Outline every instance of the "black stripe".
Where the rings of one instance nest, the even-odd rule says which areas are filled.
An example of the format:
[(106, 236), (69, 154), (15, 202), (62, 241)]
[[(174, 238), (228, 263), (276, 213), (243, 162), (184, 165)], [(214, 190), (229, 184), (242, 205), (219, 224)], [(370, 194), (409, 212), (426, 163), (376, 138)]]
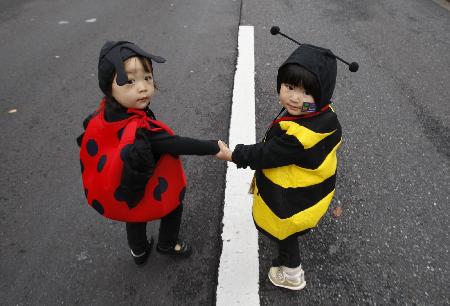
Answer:
[(302, 145), (295, 136), (291, 136), (296, 139), (292, 141), (298, 141), (299, 147), (299, 151), (291, 162), (296, 165), (303, 168), (311, 169), (315, 169), (321, 165), (325, 159), (330, 153), (335, 146), (341, 141), (341, 131), (337, 130), (336, 132), (323, 139), (319, 142), (313, 147), (308, 149), (303, 149)]
[[(253, 218), (256, 229), (261, 233), (270, 239), (277, 242), (281, 240), (275, 237), (271, 234), (256, 224), (256, 223)], [(310, 232), (311, 230), (312, 229), (307, 229), (293, 234), (285, 238), (286, 239), (292, 237), (297, 237), (302, 236)]]
[(318, 184), (306, 187), (288, 188), (284, 188), (275, 184), (265, 177), (262, 171), (256, 171), (255, 176), (259, 194), (267, 205), (275, 215), (282, 219), (288, 218), (297, 213), (311, 207), (322, 199), (332, 191), (335, 187), (336, 174)]
[(295, 136), (284, 134), (287, 132), (281, 129), (279, 123), (273, 126), (267, 133), (267, 137), (266, 141), (274, 137), (279, 137), (285, 135), (282, 137), (293, 145), (291, 146), (284, 146), (278, 149), (278, 153), (276, 159), (278, 163), (271, 165), (274, 167), (290, 164), (294, 164), (302, 168), (315, 169), (322, 164), (324, 160), (335, 146), (341, 141), (342, 137), (341, 127), (335, 113), (329, 109), (328, 111), (321, 115), (316, 117), (295, 120), (294, 122), (307, 128), (316, 133), (328, 133), (335, 131), (334, 133), (323, 139), (313, 147), (305, 150), (300, 142)]

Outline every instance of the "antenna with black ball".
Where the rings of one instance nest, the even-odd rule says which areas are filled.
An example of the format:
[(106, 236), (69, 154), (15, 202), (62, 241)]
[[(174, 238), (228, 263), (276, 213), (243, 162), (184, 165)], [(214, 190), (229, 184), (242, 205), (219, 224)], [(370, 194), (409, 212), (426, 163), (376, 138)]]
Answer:
[[(299, 45), (303, 45), (302, 44), (283, 33), (281, 31), (280, 33), (280, 28), (277, 26), (272, 26), (270, 30), (270, 32), (272, 35), (276, 35), (278, 34), (285, 37), (286, 38)], [(335, 58), (348, 65), (351, 72), (355, 72), (358, 71), (359, 67), (359, 64), (356, 62), (349, 63), (341, 58), (332, 53), (329, 54), (335, 57)]]

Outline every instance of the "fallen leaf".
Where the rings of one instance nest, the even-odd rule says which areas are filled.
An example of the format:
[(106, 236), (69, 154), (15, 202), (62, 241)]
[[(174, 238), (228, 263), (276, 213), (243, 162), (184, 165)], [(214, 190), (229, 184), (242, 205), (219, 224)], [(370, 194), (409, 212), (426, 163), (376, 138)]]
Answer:
[(340, 217), (342, 215), (342, 211), (343, 211), (341, 207), (336, 207), (333, 211), (333, 216), (336, 217)]
[(16, 113), (17, 111), (17, 109), (12, 109), (7, 112), (11, 114), (12, 113)]

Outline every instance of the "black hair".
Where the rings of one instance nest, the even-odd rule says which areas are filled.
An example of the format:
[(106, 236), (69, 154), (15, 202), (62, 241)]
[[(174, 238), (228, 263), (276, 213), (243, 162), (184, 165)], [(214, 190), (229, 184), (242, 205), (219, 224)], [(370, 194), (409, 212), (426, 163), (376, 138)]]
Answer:
[[(131, 56), (137, 58), (143, 66), (145, 72), (149, 72), (152, 73), (154, 79), (152, 62), (148, 58), (135, 54), (137, 55)], [(112, 84), (115, 76), (117, 72), (115, 70), (114, 72), (111, 76), (108, 83), (108, 89), (107, 87), (106, 97), (111, 99), (107, 99), (107, 101), (112, 99), (112, 101), (116, 101), (115, 100), (112, 96)], [(154, 82), (155, 89), (157, 89), (156, 83)], [(123, 61), (125, 62), (128, 58)]]
[(312, 95), (316, 102), (320, 101), (320, 85), (315, 75), (310, 72), (303, 67), (297, 64), (290, 63), (284, 65), (279, 68), (277, 78), (277, 91), (279, 94), (282, 83), (287, 84), (293, 86), (300, 86), (304, 88), (308, 92)]

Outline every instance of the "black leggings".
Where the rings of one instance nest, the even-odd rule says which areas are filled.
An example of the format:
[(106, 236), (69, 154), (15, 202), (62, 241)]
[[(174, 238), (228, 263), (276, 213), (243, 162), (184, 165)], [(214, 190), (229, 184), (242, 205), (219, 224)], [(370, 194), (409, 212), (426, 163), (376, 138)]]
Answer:
[[(183, 209), (183, 205), (181, 203), (175, 210), (161, 219), (159, 231), (158, 244), (163, 247), (169, 247), (177, 243), (180, 227)], [(126, 228), (128, 244), (131, 249), (135, 254), (139, 254), (144, 252), (148, 243), (146, 231), (147, 222), (126, 222)]]
[(274, 260), (273, 265), (276, 266), (280, 266), (282, 265), (290, 268), (294, 268), (299, 266), (301, 262), (300, 255), (299, 246), (297, 236), (291, 236), (283, 240), (277, 241), (278, 247), (278, 257)]
[(273, 261), (272, 266), (278, 266), (282, 265), (289, 268), (293, 268), (298, 267), (301, 263), (300, 253), (298, 241), (298, 237), (306, 234), (310, 232), (310, 229), (308, 229), (288, 237), (286, 239), (277, 241), (278, 249), (278, 257)]

